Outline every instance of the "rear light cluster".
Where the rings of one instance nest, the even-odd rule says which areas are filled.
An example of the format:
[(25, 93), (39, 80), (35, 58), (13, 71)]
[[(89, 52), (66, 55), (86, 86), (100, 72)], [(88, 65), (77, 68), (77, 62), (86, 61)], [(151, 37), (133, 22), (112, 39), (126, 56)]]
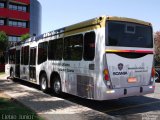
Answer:
[(156, 73), (154, 66), (152, 69), (152, 74), (151, 72), (152, 77), (155, 77)]
[(153, 66), (151, 73), (151, 78), (150, 85), (153, 85), (156, 73), (155, 68)]
[(107, 69), (104, 69), (103, 74), (104, 74), (104, 78), (107, 82), (109, 79), (109, 73)]
[(103, 73), (104, 75), (104, 80), (106, 81), (108, 88), (111, 88), (111, 84), (110, 80), (109, 73), (108, 69), (104, 69)]

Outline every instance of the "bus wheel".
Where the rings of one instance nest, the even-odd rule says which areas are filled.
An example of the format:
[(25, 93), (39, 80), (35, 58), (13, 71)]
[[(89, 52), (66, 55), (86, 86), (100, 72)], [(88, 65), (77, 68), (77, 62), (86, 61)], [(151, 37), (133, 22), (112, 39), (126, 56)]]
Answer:
[(60, 95), (61, 93), (61, 83), (59, 78), (57, 77), (53, 80), (52, 85), (52, 91), (55, 93), (53, 94)]
[(47, 77), (45, 73), (43, 73), (40, 77), (40, 87), (43, 92), (46, 92), (48, 88), (48, 84)]

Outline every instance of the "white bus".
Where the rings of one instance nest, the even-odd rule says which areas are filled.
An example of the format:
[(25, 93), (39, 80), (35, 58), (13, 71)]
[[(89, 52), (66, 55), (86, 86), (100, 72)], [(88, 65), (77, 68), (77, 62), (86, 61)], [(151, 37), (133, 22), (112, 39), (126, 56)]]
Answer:
[(13, 47), (8, 50), (8, 61), (6, 65), (6, 72), (9, 76), (31, 82), (41, 86), (42, 91), (46, 91), (49, 87), (56, 94), (63, 92), (89, 99), (100, 100), (118, 99), (123, 97), (145, 95), (143, 94), (153, 93), (155, 88), (154, 81), (154, 77), (155, 73), (153, 65), (153, 44), (152, 27), (150, 23), (138, 20), (128, 18), (118, 17), (103, 16), (56, 30), (43, 34), (39, 36), (30, 38), (24, 42), (18, 45)]

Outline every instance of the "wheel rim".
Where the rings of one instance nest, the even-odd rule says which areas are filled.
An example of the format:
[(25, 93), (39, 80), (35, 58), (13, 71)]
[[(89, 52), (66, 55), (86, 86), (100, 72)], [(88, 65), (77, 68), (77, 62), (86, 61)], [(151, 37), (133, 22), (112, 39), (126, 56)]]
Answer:
[(60, 81), (58, 80), (57, 79), (54, 83), (54, 89), (55, 93), (59, 93), (60, 91), (61, 86), (60, 85)]
[(47, 85), (47, 81), (45, 77), (42, 77), (41, 86), (43, 90), (45, 90)]

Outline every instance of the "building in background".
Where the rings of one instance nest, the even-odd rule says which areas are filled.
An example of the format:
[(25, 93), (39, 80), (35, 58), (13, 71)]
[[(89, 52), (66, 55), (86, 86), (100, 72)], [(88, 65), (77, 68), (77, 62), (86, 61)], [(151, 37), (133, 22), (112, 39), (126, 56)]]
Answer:
[[(35, 36), (41, 34), (41, 4), (36, 0), (0, 0), (0, 31), (4, 31), (7, 35), (9, 40), (9, 45), (13, 45), (14, 44), (18, 41), (20, 41), (20, 37), (21, 35), (29, 33), (31, 37), (32, 36)], [(4, 69), (3, 62), (4, 61), (3, 58), (4, 58), (2, 53), (0, 53), (0, 71), (2, 71), (2, 66)]]
[(40, 3), (36, 0), (0, 0), (0, 31), (4, 31), (8, 36), (10, 42), (13, 43), (20, 40), (20, 36), (24, 34), (28, 33), (32, 36), (35, 35), (39, 35), (41, 32), (41, 7)]

